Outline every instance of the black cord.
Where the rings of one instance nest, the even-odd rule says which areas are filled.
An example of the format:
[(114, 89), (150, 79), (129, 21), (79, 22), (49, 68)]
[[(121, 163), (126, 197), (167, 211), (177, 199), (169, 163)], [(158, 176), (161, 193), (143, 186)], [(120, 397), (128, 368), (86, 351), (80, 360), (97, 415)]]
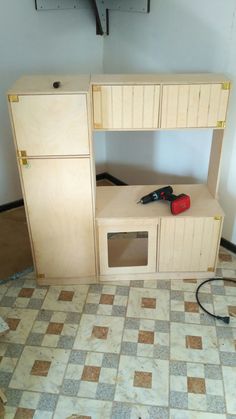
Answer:
[(222, 280), (230, 282), (236, 283), (236, 279), (226, 278), (212, 278), (206, 280), (199, 285), (195, 293), (197, 302), (204, 312), (205, 312), (209, 315), (219, 320), (222, 320), (224, 323), (229, 324), (230, 320), (230, 317), (228, 316), (219, 316), (209, 312), (206, 308), (204, 308), (200, 302), (198, 294), (201, 287), (205, 284), (209, 282)]

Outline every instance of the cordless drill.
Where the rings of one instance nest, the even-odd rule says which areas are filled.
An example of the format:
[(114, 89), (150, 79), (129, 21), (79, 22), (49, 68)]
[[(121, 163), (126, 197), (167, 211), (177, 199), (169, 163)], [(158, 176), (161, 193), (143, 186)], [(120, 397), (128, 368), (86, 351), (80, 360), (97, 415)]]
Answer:
[(189, 196), (185, 194), (175, 195), (173, 193), (173, 189), (170, 185), (165, 187), (161, 188), (152, 192), (149, 194), (142, 197), (138, 202), (139, 203), (146, 204), (153, 201), (164, 200), (169, 201), (170, 203), (171, 211), (173, 215), (176, 215), (190, 208), (190, 198)]

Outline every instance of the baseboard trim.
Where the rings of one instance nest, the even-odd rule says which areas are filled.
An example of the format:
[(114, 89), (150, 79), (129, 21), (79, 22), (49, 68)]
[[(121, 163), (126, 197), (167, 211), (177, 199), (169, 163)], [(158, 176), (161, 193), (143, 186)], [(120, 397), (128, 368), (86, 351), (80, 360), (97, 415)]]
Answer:
[(96, 179), (97, 181), (102, 180), (107, 180), (113, 183), (118, 186), (127, 186), (127, 184), (119, 179), (111, 175), (107, 172), (103, 172), (103, 173), (96, 175)]
[(220, 242), (221, 246), (222, 246), (228, 250), (236, 254), (236, 245), (229, 241), (223, 238), (221, 238), (221, 244)]
[(24, 203), (23, 199), (19, 199), (21, 200), (14, 201), (6, 204), (0, 205), (0, 212), (2, 212), (12, 209), (23, 206), (24, 204)]

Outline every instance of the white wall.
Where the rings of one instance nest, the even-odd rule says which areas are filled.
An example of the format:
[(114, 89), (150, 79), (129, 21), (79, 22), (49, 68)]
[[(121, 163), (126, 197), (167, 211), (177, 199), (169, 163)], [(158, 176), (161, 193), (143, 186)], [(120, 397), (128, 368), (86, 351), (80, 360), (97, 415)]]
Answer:
[(236, 113), (236, 47), (235, 49), (236, 41), (236, 17), (234, 12), (230, 40), (229, 58), (226, 64), (226, 71), (228, 72), (229, 76), (233, 82), (233, 87), (230, 100), (228, 119), (228, 125), (226, 129), (223, 149), (220, 185), (220, 202), (224, 210), (226, 215), (223, 232), (224, 237), (236, 244), (236, 121), (235, 117)]
[[(104, 73), (159, 72), (228, 72), (232, 78), (236, 80), (236, 38), (234, 24), (236, 5), (236, 0), (198, 0), (151, 0), (151, 13), (147, 15), (130, 13), (114, 12), (110, 13), (110, 35), (105, 39), (104, 52)], [(170, 131), (163, 133), (129, 133), (125, 135), (117, 133), (107, 133), (107, 149), (108, 171), (115, 176), (129, 183), (150, 183), (189, 182), (200, 182), (206, 180), (210, 143), (209, 132), (177, 132)], [(236, 190), (235, 186), (236, 156), (236, 129), (234, 116), (236, 109), (236, 92), (231, 102), (231, 112), (228, 130), (226, 136), (226, 143), (223, 155), (223, 168), (220, 191), (221, 203), (226, 213), (223, 236), (236, 244)]]
[[(0, 17), (0, 205), (22, 198), (16, 164), (5, 96), (5, 92), (15, 80), (23, 74), (46, 73), (86, 73), (103, 71), (103, 38), (96, 35), (94, 15), (91, 10), (76, 10), (48, 11), (36, 12), (34, 5), (34, 0), (9, 0), (1, 2)], [(105, 151), (104, 140), (101, 136), (99, 143), (99, 147), (95, 147), (99, 168), (105, 164)]]

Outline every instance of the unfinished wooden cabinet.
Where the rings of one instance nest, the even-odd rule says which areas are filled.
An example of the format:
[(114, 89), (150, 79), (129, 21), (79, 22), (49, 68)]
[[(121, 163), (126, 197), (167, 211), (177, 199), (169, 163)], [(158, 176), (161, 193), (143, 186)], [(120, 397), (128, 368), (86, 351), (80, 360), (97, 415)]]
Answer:
[(159, 127), (159, 109), (160, 89), (160, 85), (146, 85), (93, 85), (92, 91), (93, 93), (93, 124), (95, 129), (118, 130), (124, 130), (141, 129), (139, 130), (156, 129)]
[(96, 268), (94, 220), (95, 216), (94, 205), (94, 174), (91, 150), (91, 142), (89, 112), (88, 106), (89, 76), (60, 77), (60, 86), (57, 90), (53, 86), (53, 82), (59, 80), (57, 76), (34, 76), (20, 79), (9, 93), (8, 97), (20, 173), (34, 261), (38, 283), (59, 283), (94, 282), (97, 273)]
[[(217, 200), (221, 155), (230, 89), (230, 82), (225, 76), (212, 74), (104, 75), (59, 76), (33, 76), (20, 78), (8, 93), (10, 112), (35, 266), (38, 282), (42, 284), (57, 284), (92, 283), (98, 281), (169, 278), (212, 277), (216, 267), (224, 214)], [(190, 195), (191, 209), (176, 216), (172, 216), (168, 203), (164, 201), (154, 202), (147, 205), (137, 205), (137, 201), (143, 196), (165, 185), (143, 185), (96, 187), (92, 138), (92, 131), (184, 129), (189, 128), (201, 129), (207, 128), (212, 130), (212, 142), (209, 163), (208, 177), (204, 184), (172, 185), (175, 195), (183, 193)], [(54, 81), (60, 81), (56, 89), (52, 86)]]
[[(176, 276), (188, 277), (192, 275), (206, 277), (212, 276), (215, 270), (224, 214), (217, 200), (213, 198), (206, 185), (199, 185), (172, 185), (176, 195), (183, 193), (191, 196), (191, 209), (176, 216), (172, 216), (170, 212), (169, 203), (165, 201), (154, 202), (147, 205), (137, 205), (138, 200), (152, 190), (158, 189), (164, 185), (104, 187), (97, 188), (97, 206), (96, 217), (98, 230), (100, 271), (103, 280), (109, 280), (111, 274), (118, 280), (118, 274), (125, 274), (132, 280), (132, 273), (140, 274), (145, 272), (145, 278), (166, 278), (171, 272), (171, 277)], [(114, 241), (114, 233), (120, 231), (120, 238), (123, 242), (116, 240), (118, 249), (115, 253), (118, 266), (109, 266), (109, 234), (113, 233), (110, 242)], [(133, 266), (126, 265), (128, 256), (133, 251)], [(133, 236), (129, 237), (129, 242), (125, 237), (127, 231), (132, 231)], [(140, 237), (146, 237), (146, 243), (140, 241), (138, 231), (142, 233)], [(143, 260), (150, 261), (145, 265), (139, 266)]]
[(160, 235), (159, 242), (159, 272), (214, 272), (216, 267), (217, 259), (217, 251), (221, 236), (222, 216), (210, 217), (183, 217), (179, 218), (173, 218), (167, 217), (161, 219)]
[(89, 138), (88, 127), (87, 104), (86, 94), (49, 94), (47, 95), (20, 95), (15, 102), (11, 102), (11, 108), (18, 150), (26, 150), (28, 156), (55, 156), (78, 155), (89, 155)]
[(130, 274), (141, 273), (152, 273), (156, 272), (157, 242), (157, 220), (152, 221), (148, 220), (138, 219), (132, 220), (132, 223), (127, 222), (127, 219), (112, 219), (109, 224), (103, 223), (101, 219), (98, 222), (99, 258), (100, 268), (100, 274), (102, 275), (132, 273)]
[(226, 115), (229, 95), (229, 83), (204, 83), (206, 84), (194, 83), (196, 84), (163, 85), (161, 112), (161, 121), (160, 128), (167, 128), (224, 128), (226, 119)]
[(28, 213), (37, 274), (42, 283), (44, 278), (52, 280), (68, 279), (88, 277), (92, 278), (96, 275), (95, 264), (94, 229), (90, 166), (89, 158), (68, 158), (40, 159), (36, 158), (27, 160), (27, 165), (20, 165), (21, 174), (25, 196), (25, 203)]

